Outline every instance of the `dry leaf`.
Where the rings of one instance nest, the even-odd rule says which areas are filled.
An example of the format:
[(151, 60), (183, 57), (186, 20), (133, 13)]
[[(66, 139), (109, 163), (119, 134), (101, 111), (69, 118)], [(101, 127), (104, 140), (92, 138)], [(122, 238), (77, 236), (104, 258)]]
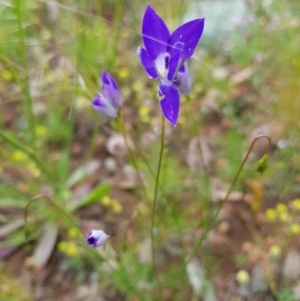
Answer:
[(35, 249), (33, 257), (35, 267), (38, 268), (44, 267), (50, 258), (55, 246), (58, 234), (58, 226), (53, 224), (47, 223), (44, 227), (42, 236), (36, 248)]

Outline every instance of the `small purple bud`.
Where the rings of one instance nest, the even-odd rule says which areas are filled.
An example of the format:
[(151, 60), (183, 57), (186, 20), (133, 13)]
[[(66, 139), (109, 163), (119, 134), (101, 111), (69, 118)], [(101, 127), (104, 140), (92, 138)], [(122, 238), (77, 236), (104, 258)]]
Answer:
[(92, 107), (93, 105), (94, 110), (102, 114), (111, 119), (116, 117), (119, 109), (122, 104), (122, 98), (116, 81), (108, 72), (104, 71), (101, 76), (100, 80), (102, 85), (102, 93), (97, 93), (97, 96), (91, 102)]
[(106, 242), (109, 237), (103, 230), (91, 230), (86, 239), (86, 243), (91, 247), (97, 247), (105, 245)]

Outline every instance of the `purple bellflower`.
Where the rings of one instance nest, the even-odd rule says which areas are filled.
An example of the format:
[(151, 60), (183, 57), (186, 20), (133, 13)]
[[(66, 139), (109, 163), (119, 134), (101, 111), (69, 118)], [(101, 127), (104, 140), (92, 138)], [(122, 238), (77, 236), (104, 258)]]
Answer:
[(95, 110), (100, 113), (111, 119), (115, 118), (117, 115), (119, 107), (122, 105), (122, 100), (120, 92), (117, 83), (110, 73), (104, 71), (101, 76), (102, 93), (98, 92), (96, 97), (90, 102)]
[(158, 93), (160, 97), (160, 104), (162, 112), (166, 119), (174, 126), (177, 124), (180, 104), (180, 93), (186, 95), (190, 93), (191, 87), (191, 79), (186, 62), (193, 54), (202, 34), (204, 27), (204, 18), (196, 19), (183, 24), (176, 29), (171, 34), (163, 20), (155, 11), (149, 3), (143, 16), (142, 29), (144, 48), (140, 47), (138, 50), (138, 56), (143, 67), (150, 78), (155, 79), (160, 79), (160, 84), (158, 88)]
[(86, 243), (91, 247), (97, 247), (105, 245), (106, 242), (109, 237), (103, 230), (91, 230), (86, 239)]

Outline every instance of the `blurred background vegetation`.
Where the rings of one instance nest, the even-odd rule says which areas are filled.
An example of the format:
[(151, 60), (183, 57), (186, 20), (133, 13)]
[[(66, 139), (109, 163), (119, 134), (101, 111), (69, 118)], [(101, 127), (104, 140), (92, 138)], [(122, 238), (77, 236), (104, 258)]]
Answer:
[[(179, 123), (176, 128), (167, 127), (167, 138), (160, 190), (157, 237), (158, 276), (153, 279), (149, 249), (150, 212), (154, 181), (153, 173), (158, 161), (161, 113), (158, 104), (156, 84), (147, 78), (138, 61), (136, 51), (142, 40), (140, 31), (142, 16), (148, 1), (0, 0), (0, 232), (0, 299), (8, 300), (179, 300), (300, 300), (300, 157), (299, 153), (300, 101), (300, 5), (299, 1), (256, 0), (150, 1), (152, 5), (172, 30), (189, 19), (206, 17), (204, 33), (190, 64), (194, 87), (190, 96), (182, 99)], [(99, 90), (99, 74), (105, 69), (116, 77), (125, 101), (122, 111), (124, 124), (109, 122), (91, 110), (90, 101)], [(90, 228), (104, 228), (112, 237), (106, 249), (91, 250), (84, 247), (84, 236)], [(259, 135), (266, 135), (273, 140), (269, 149), (266, 139), (259, 139), (251, 151), (249, 158), (227, 202), (222, 201), (252, 141)], [(260, 160), (267, 151), (269, 155), (266, 170), (262, 170)], [(32, 198), (28, 211), (28, 225), (24, 218), (24, 210)], [(131, 151), (121, 136), (126, 133)]]

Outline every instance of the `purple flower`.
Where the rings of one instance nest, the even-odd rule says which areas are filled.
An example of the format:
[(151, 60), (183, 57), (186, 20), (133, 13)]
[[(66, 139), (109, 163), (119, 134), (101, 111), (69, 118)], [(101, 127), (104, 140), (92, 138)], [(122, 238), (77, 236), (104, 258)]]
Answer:
[(97, 96), (91, 102), (92, 105), (95, 110), (100, 113), (108, 117), (109, 118), (114, 118), (117, 116), (118, 110), (122, 103), (122, 100), (118, 86), (115, 80), (108, 72), (104, 71), (101, 76), (102, 90), (102, 94), (97, 92)]
[(86, 239), (86, 243), (91, 247), (97, 247), (105, 245), (106, 242), (109, 237), (103, 230), (91, 230)]
[(185, 63), (193, 54), (202, 34), (204, 27), (204, 18), (192, 20), (180, 26), (171, 33), (169, 31), (164, 21), (148, 3), (143, 19), (142, 28), (142, 32), (144, 48), (138, 48), (138, 55), (141, 63), (149, 77), (153, 79), (160, 79), (161, 82), (158, 88), (158, 92), (160, 96), (160, 103), (162, 111), (165, 117), (171, 124), (176, 125), (178, 117), (180, 104), (180, 100), (179, 91), (183, 94), (189, 94), (191, 87), (191, 78)]

